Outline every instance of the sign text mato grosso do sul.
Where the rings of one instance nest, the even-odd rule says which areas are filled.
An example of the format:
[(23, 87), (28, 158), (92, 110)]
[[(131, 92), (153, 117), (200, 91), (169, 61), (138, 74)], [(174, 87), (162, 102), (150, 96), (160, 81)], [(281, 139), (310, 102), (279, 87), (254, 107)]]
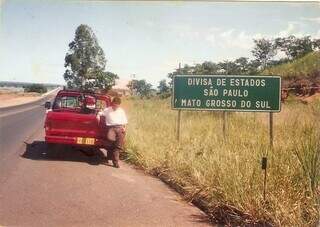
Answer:
[(172, 109), (192, 110), (214, 110), (237, 111), (278, 112), (280, 111), (281, 95), (281, 78), (278, 76), (262, 76), (218, 75), (178, 75), (173, 77), (173, 84)]

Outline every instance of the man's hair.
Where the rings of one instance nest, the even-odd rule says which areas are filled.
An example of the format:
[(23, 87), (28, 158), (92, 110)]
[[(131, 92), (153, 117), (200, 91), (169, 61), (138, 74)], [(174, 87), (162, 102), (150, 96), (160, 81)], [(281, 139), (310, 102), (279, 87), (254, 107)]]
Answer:
[(121, 100), (120, 97), (114, 97), (112, 101), (112, 103), (120, 105), (121, 104)]

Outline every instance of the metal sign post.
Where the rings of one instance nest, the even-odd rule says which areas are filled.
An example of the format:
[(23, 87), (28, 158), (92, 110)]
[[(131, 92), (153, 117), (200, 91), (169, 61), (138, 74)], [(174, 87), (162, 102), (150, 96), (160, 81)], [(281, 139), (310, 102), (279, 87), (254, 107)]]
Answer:
[(226, 140), (226, 113), (227, 115), (226, 111), (223, 111), (223, 136), (225, 142)]
[(274, 148), (273, 147), (273, 114), (271, 111), (269, 114), (269, 141), (270, 149)]
[[(178, 142), (180, 142), (180, 130), (181, 126), (180, 128), (181, 124), (181, 110), (178, 110), (177, 125), (177, 131), (176, 129), (177, 135), (176, 135)], [(181, 72), (181, 63), (179, 63), (178, 73), (180, 74)]]
[(177, 125), (177, 140), (180, 141), (180, 128), (181, 122), (180, 124), (181, 120), (181, 110), (178, 110)]
[(263, 198), (265, 202), (266, 198), (266, 193), (267, 177), (267, 157), (263, 157), (262, 159), (261, 166), (263, 171), (264, 169), (264, 176), (263, 191)]
[[(262, 158), (262, 168), (264, 171), (264, 175), (263, 192), (263, 196), (264, 202), (266, 199), (266, 194), (267, 176), (267, 165), (268, 151), (266, 155), (266, 156)], [(271, 111), (269, 114), (269, 147), (271, 151), (273, 148), (273, 114)]]

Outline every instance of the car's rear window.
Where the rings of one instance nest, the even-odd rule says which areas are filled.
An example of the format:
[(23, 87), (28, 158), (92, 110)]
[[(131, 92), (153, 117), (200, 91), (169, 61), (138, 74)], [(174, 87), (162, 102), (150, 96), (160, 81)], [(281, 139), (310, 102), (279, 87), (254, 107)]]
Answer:
[(53, 109), (67, 109), (65, 108), (74, 109), (81, 108), (82, 104), (82, 103), (79, 96), (59, 96), (61, 97), (57, 97), (54, 103)]
[[(81, 111), (82, 108), (83, 110), (84, 105), (83, 101), (84, 97), (80, 95), (79, 96), (61, 95), (62, 96), (57, 96), (54, 102), (53, 107), (54, 110), (58, 110), (61, 109), (65, 110), (67, 109)], [(106, 100), (101, 99), (97, 98), (96, 101), (96, 105), (95, 109), (98, 110), (102, 110), (107, 107), (107, 103)]]

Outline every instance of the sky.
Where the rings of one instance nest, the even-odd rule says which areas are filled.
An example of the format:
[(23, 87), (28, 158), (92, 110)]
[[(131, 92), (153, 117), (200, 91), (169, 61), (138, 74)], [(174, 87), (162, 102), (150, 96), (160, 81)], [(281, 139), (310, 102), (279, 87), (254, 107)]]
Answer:
[(192, 65), (206, 61), (216, 62), (226, 60), (233, 60), (242, 56), (252, 58), (251, 51), (253, 44), (253, 39), (293, 35), (300, 36), (309, 35), (313, 38), (320, 38), (320, 3), (282, 2), (151, 2), (144, 1), (138, 2), (94, 1), (44, 1), (0, 0), (0, 81), (14, 81), (64, 84), (63, 74), (65, 70), (64, 65), (64, 58), (68, 50), (68, 44), (73, 40), (76, 28), (81, 24), (87, 24), (92, 28), (97, 37), (99, 44), (104, 50), (107, 61), (106, 70), (116, 73), (122, 81), (127, 81), (133, 78), (138, 79), (144, 79), (156, 86), (161, 79), (166, 79), (168, 74), (178, 67), (179, 63)]

